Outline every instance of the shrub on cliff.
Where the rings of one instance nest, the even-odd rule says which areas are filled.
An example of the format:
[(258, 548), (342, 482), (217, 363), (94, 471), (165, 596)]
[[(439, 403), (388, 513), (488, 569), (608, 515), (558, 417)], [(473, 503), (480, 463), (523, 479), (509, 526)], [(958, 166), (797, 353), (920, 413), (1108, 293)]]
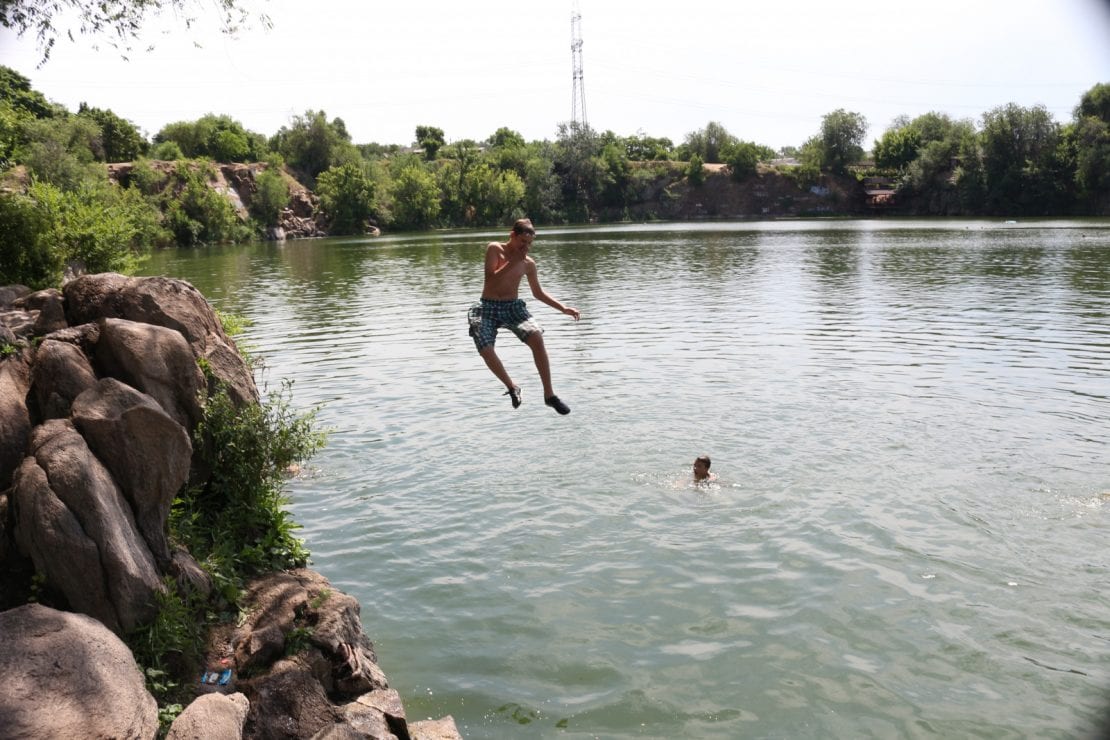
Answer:
[(156, 207), (136, 192), (121, 189), (104, 181), (89, 180), (73, 190), (64, 191), (43, 181), (32, 184), (26, 195), (3, 194), (0, 200), (0, 284), (20, 283), (36, 289), (60, 285), (66, 262), (81, 266), (88, 272), (128, 272), (133, 270), (146, 247), (168, 242)]
[(209, 186), (208, 180), (214, 176), (210, 163), (197, 161), (175, 168), (172, 176), (175, 180), (163, 193), (166, 225), (173, 234), (177, 245), (184, 246), (223, 242), (236, 242), (249, 237), (249, 229), (241, 222), (228, 198)]
[(281, 212), (289, 202), (289, 185), (281, 175), (280, 164), (271, 163), (267, 169), (261, 172), (255, 177), (256, 191), (251, 200), (250, 208), (251, 214), (258, 222), (267, 227), (277, 225)]
[(171, 515), (171, 533), (186, 545), (195, 558), (218, 571), (214, 575), (232, 580), (261, 572), (304, 566), (309, 555), (295, 534), (298, 527), (285, 509), (284, 485), (289, 467), (310, 457), (323, 445), (324, 435), (315, 429), (315, 413), (297, 414), (289, 406), (290, 384), (286, 382), (280, 391), (269, 394), (268, 402), (236, 405), (222, 389), (205, 400), (203, 421), (196, 428), (194, 446), (200, 451), (201, 467), (211, 472), (203, 485), (189, 487), (174, 503)]
[(58, 251), (48, 247), (46, 236), (48, 225), (45, 217), (31, 198), (20, 194), (0, 193), (0, 247), (0, 285), (21, 284), (37, 289), (57, 284), (56, 277), (60, 276), (63, 262)]

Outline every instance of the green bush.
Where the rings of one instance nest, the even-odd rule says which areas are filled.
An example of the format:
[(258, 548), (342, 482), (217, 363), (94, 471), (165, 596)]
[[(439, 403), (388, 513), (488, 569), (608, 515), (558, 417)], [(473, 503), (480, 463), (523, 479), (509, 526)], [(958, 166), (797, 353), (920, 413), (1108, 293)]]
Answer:
[(126, 197), (118, 187), (107, 183), (86, 183), (76, 190), (64, 191), (45, 183), (34, 183), (29, 190), (29, 194), (48, 217), (50, 225), (49, 238), (52, 249), (57, 251), (64, 260), (82, 265), (88, 273), (110, 272), (132, 272), (140, 261), (139, 229), (135, 216), (143, 210), (143, 201)]
[(214, 176), (210, 164), (196, 162), (178, 167), (174, 175), (175, 180), (166, 190), (166, 208), (165, 215), (167, 228), (172, 232), (177, 243), (182, 246), (192, 246), (202, 243), (235, 242), (246, 238), (250, 231), (239, 219), (230, 201), (207, 184), (207, 179)]
[(59, 250), (54, 248), (50, 240), (50, 221), (32, 198), (23, 195), (0, 192), (0, 277), (0, 285), (23, 284), (35, 289), (56, 286), (60, 281), (64, 260)]
[(179, 144), (175, 141), (163, 141), (153, 146), (150, 153), (151, 158), (155, 160), (171, 161), (183, 160), (185, 156)]
[(277, 168), (271, 167), (259, 173), (255, 179), (256, 189), (251, 201), (250, 210), (253, 217), (265, 226), (273, 226), (278, 223), (281, 212), (289, 204), (289, 186)]
[(148, 159), (141, 158), (133, 164), (128, 182), (129, 187), (135, 188), (142, 194), (146, 196), (155, 196), (161, 194), (165, 188), (168, 180), (168, 175), (164, 172), (154, 169)]
[(704, 183), (706, 178), (703, 159), (697, 153), (690, 156), (687, 168), (685, 173), (691, 185), (696, 187), (700, 186)]
[(190, 488), (173, 503), (170, 528), (198, 560), (208, 559), (228, 576), (246, 576), (260, 572), (304, 566), (308, 555), (301, 541), (293, 535), (298, 528), (284, 508), (286, 501), (283, 491), (287, 468), (313, 455), (324, 443), (324, 435), (314, 429), (315, 412), (298, 415), (289, 408), (290, 383), (284, 384), (281, 391), (270, 395), (267, 404), (255, 403), (237, 407), (223, 389), (206, 399), (203, 421), (196, 427), (194, 447), (200, 451), (202, 467), (212, 472), (204, 486)]
[(335, 234), (356, 234), (365, 233), (367, 224), (373, 215), (375, 203), (375, 196), (373, 184), (356, 164), (345, 164), (338, 167), (333, 167), (321, 173), (317, 179), (317, 193), (320, 199), (320, 206), (331, 222), (331, 232)]

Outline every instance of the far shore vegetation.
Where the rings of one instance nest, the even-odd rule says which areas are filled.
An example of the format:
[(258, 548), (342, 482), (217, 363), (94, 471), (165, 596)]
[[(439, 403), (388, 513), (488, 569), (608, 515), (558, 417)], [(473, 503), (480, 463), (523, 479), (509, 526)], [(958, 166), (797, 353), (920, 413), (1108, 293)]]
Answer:
[[(1082, 95), (1069, 122), (1057, 122), (1043, 106), (1004, 105), (985, 112), (979, 120), (955, 119), (940, 111), (897, 119), (868, 147), (863, 139), (868, 123), (861, 114), (841, 109), (828, 113), (812, 138), (778, 151), (735, 135), (717, 121), (687, 135), (681, 143), (639, 132), (626, 136), (572, 124), (561, 124), (554, 140), (530, 141), (504, 126), (484, 140), (448, 140), (444, 130), (434, 125), (415, 126), (414, 141), (404, 144), (354, 143), (342, 119), (309, 109), (270, 135), (248, 130), (229, 115), (208, 114), (194, 121), (170, 121), (149, 139), (121, 114), (82, 103), (76, 113), (50, 101), (17, 71), (0, 65), (0, 284), (21, 283), (37, 288), (58, 285), (66, 264), (76, 262), (89, 271), (129, 271), (152, 248), (242, 241), (258, 237), (276, 224), (294, 189), (308, 189), (318, 196), (319, 217), (331, 234), (359, 234), (373, 227), (395, 231), (468, 226), (501, 226), (526, 213), (540, 223), (557, 224), (625, 220), (630, 209), (668, 196), (667, 184), (681, 181), (700, 187), (712, 168), (740, 181), (775, 172), (806, 188), (826, 176), (881, 182), (916, 215), (969, 216), (1081, 216), (1110, 214), (1110, 83), (1099, 83)], [(220, 163), (252, 164), (256, 187), (245, 219), (211, 186)], [(125, 177), (109, 177), (109, 163), (132, 163)]]

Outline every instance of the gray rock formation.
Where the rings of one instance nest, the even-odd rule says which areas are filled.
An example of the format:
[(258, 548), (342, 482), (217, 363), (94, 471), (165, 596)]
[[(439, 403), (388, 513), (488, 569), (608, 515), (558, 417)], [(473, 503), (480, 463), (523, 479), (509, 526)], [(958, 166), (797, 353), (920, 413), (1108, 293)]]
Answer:
[(79, 396), (72, 404), (72, 421), (97, 457), (110, 472), (130, 504), (140, 532), (161, 568), (165, 571), (170, 559), (170, 552), (166, 534), (166, 524), (173, 499), (188, 478), (192, 448), (188, 434), (152, 398), (113, 378), (105, 378)]
[(31, 382), (31, 359), (30, 350), (25, 349), (14, 356), (0, 359), (0, 491), (8, 486), (13, 472), (24, 456), (31, 429), (31, 421), (26, 401)]
[(48, 337), (39, 347), (35, 355), (35, 362), (31, 373), (32, 388), (42, 419), (65, 418), (70, 415), (73, 400), (83, 392), (96, 385), (97, 379), (89, 359), (76, 344), (53, 340)]
[[(190, 433), (201, 419), (203, 394), (221, 384), (238, 404), (259, 400), (251, 371), (199, 292), (181, 281), (107, 274), (76, 277), (61, 291), (31, 291), (21, 286), (0, 288), (0, 541), (0, 569), (25, 574), (32, 563), (45, 592), (84, 616), (28, 605), (0, 614), (0, 737), (154, 737), (158, 713), (128, 652), (111, 633), (124, 634), (156, 617), (164, 577), (173, 576), (181, 593), (205, 599), (214, 591), (211, 578), (185, 549), (170, 546), (165, 528), (173, 500), (187, 480), (202, 481)], [(391, 690), (362, 629), (359, 603), (310, 570), (265, 575), (248, 586), (243, 605), (249, 615), (234, 634), (219, 631), (210, 638), (223, 645), (216, 663), (233, 667), (237, 679), (226, 685), (196, 687), (217, 692), (195, 700), (175, 722), (169, 737), (283, 738), (337, 737), (380, 738), (459, 737), (452, 720), (408, 724), (399, 696)]]
[(205, 385), (203, 375), (188, 344), (179, 332), (164, 327), (127, 320), (106, 318), (100, 322), (100, 338), (96, 347), (96, 360), (105, 373), (121, 380), (154, 398), (177, 423), (191, 431), (200, 420), (202, 412), (200, 394)]
[(235, 693), (230, 695), (214, 694), (206, 694), (193, 701), (173, 722), (165, 740), (240, 740), (249, 708), (249, 702), (243, 694)]
[(51, 420), (33, 430), (29, 455), (16, 473), (12, 490), (17, 542), (51, 583), (58, 584), (70, 603), (99, 620), (117, 633), (129, 631), (153, 618), (157, 614), (156, 595), (162, 588), (160, 575), (148, 546), (138, 534), (133, 513), (116, 482), (69, 420)]
[(199, 291), (183, 281), (166, 278), (131, 278), (111, 273), (82, 276), (65, 285), (66, 309), (70, 325), (92, 322), (104, 318), (115, 318), (174, 329), (185, 338), (197, 358), (205, 358), (215, 379), (227, 386), (230, 394), (236, 402), (258, 399), (258, 393), (251, 373), (239, 354), (234, 342), (224, 331), (215, 313)]
[(60, 738), (155, 738), (158, 728), (157, 703), (146, 689), (144, 679), (127, 646), (101, 623), (87, 616), (57, 611), (37, 604), (30, 604), (0, 613), (0, 674), (3, 678), (3, 688), (0, 692), (0, 732), (4, 737), (49, 740)]

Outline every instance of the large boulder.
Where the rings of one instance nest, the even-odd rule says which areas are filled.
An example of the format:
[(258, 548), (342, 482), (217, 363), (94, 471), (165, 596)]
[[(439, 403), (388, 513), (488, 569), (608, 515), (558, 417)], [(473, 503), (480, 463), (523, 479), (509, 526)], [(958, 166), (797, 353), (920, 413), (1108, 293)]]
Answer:
[(158, 710), (156, 702), (146, 689), (144, 678), (127, 646), (101, 623), (84, 615), (62, 612), (35, 603), (0, 613), (0, 674), (3, 678), (3, 687), (0, 691), (0, 733), (5, 737), (50, 740), (58, 738), (155, 738), (158, 728)]
[(113, 478), (69, 420), (51, 420), (35, 428), (30, 439), (30, 453), (16, 473), (11, 492), (15, 516), (16, 541), (23, 553), (31, 558), (37, 570), (66, 597), (72, 607), (99, 620), (115, 632), (123, 634), (157, 615), (156, 595), (163, 589), (153, 556), (137, 529), (130, 507)]
[(0, 490), (6, 488), (11, 481), (12, 475), (24, 456), (31, 429), (31, 421), (26, 402), (31, 383), (31, 351), (26, 349), (10, 357), (0, 357)]
[(324, 679), (326, 690), (352, 695), (388, 688), (387, 678), (378, 665), (372, 644), (362, 630), (359, 604), (356, 599), (334, 588), (324, 576), (309, 569), (267, 574), (249, 584), (245, 600), (250, 606), (248, 616), (233, 638), (237, 668), (242, 672), (263, 668), (274, 656), (276, 646), (285, 645), (285, 638), (296, 628), (312, 625), (310, 642), (334, 663), (332, 673)]
[(74, 399), (97, 383), (97, 378), (89, 360), (77, 345), (62, 341), (46, 339), (39, 346), (31, 373), (31, 383), (34, 397), (38, 405), (38, 412), (43, 419), (64, 418), (69, 416)]
[(250, 680), (249, 691), (245, 692), (252, 702), (244, 733), (245, 737), (263, 740), (295, 740), (310, 738), (321, 730), (341, 720), (339, 709), (329, 701), (326, 691), (312, 665), (314, 660), (308, 656), (302, 655), (280, 660), (264, 674)]
[(112, 273), (82, 276), (68, 283), (64, 289), (68, 319), (71, 325), (107, 318), (116, 318), (170, 328), (180, 333), (190, 345), (195, 356), (207, 360), (215, 379), (227, 387), (232, 398), (238, 402), (259, 399), (251, 371), (237, 351), (234, 341), (226, 334), (214, 310), (198, 290), (184, 281), (158, 277), (130, 278)]
[(29, 287), (23, 285), (13, 284), (14, 285), (0, 286), (0, 310), (4, 310), (10, 307), (17, 300), (33, 292)]
[(14, 306), (29, 311), (34, 312), (35, 320), (32, 331), (34, 335), (41, 336), (57, 330), (66, 328), (67, 324), (64, 307), (64, 299), (62, 293), (54, 287), (29, 294), (15, 301)]
[(188, 478), (192, 448), (189, 436), (152, 398), (112, 378), (105, 378), (79, 396), (72, 404), (72, 420), (93, 452), (110, 472), (130, 504), (140, 532), (163, 571), (168, 565), (171, 555), (166, 534), (166, 524), (173, 499)]
[(96, 360), (106, 374), (116, 378), (154, 398), (173, 420), (191, 431), (201, 419), (202, 412), (199, 394), (204, 387), (204, 377), (186, 341), (179, 332), (159, 326), (118, 319), (102, 319), (100, 326), (100, 336), (96, 349)]
[(238, 740), (242, 737), (243, 729), (249, 709), (249, 702), (243, 694), (237, 693), (227, 695), (213, 693), (202, 695), (189, 704), (185, 709), (173, 722), (166, 736), (167, 740)]

